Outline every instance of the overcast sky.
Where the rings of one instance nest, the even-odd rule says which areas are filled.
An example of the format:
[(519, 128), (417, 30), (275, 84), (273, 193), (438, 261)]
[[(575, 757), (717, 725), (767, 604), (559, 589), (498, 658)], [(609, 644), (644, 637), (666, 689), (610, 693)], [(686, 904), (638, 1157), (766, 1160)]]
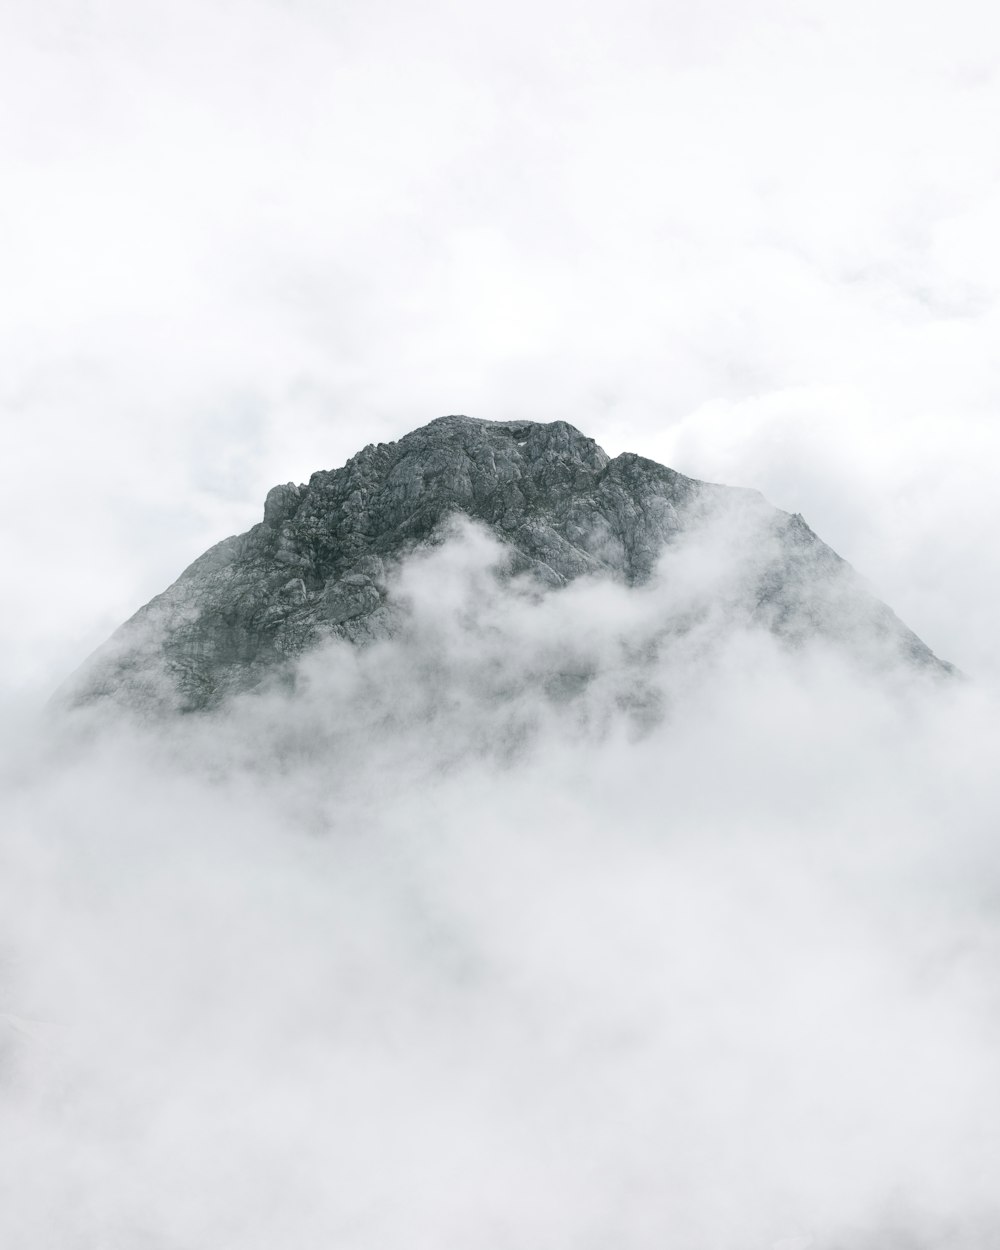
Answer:
[(760, 487), (776, 505), (801, 512), (939, 652), (976, 674), (995, 676), (998, 497), (992, 481), (997, 455), (1000, 152), (999, 17), (983, 2), (700, 3), (464, 3), (64, 0), (9, 0), (0, 13), (0, 123), (5, 191), (0, 199), (4, 541), (11, 610), (3, 619), (3, 685), (26, 692), (45, 689), (212, 541), (256, 522), (269, 486), (341, 463), (365, 442), (391, 439), (442, 413), (572, 420), (614, 453), (635, 449), (696, 476)]
[(3, 488), (8, 579), (20, 607), (4, 620), (4, 683), (24, 688), (49, 683), (212, 541), (257, 521), (268, 486), (338, 464), (365, 442), (386, 440), (443, 413), (573, 420), (612, 452), (635, 449), (694, 475), (760, 487), (777, 505), (802, 512), (939, 651), (976, 673), (994, 669), (997, 502), (990, 482), (997, 449), (1000, 107), (997, 16), (982, 1), (957, 3), (561, 4), (236, 3), (14, 2), (3, 7), (0, 58), (5, 185), (2, 207), (3, 398), (9, 429)]

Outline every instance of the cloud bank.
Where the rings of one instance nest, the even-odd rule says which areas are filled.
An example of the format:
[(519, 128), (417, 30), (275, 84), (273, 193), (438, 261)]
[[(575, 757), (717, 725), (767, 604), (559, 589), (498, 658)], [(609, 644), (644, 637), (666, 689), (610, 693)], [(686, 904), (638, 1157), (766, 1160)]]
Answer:
[(651, 646), (665, 606), (739, 571), (707, 553), (646, 591), (593, 582), (542, 597), (529, 584), (496, 582), (496, 545), (472, 528), (410, 563), (400, 579), (410, 623), (397, 639), (361, 650), (335, 645), (303, 660), (295, 690), (247, 696), (210, 715), (143, 724), (94, 713), (21, 734), (4, 795), (10, 816), (0, 875), (0, 1104), (0, 1224), (5, 1242), (25, 1247), (379, 1247), (623, 1247), (627, 1250), (976, 1250), (996, 1240), (1000, 1094), (995, 1078), (997, 1031), (996, 706), (972, 683), (873, 673), (823, 643), (786, 648), (766, 633), (706, 619), (669, 647)]

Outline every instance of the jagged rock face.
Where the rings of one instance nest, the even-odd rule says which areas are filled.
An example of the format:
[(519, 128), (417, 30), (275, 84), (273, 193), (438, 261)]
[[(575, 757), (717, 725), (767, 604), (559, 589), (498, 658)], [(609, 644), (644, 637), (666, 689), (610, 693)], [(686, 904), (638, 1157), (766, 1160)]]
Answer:
[(224, 540), (196, 560), (172, 586), (145, 606), (94, 655), (70, 686), (69, 697), (78, 704), (109, 694), (127, 703), (166, 704), (186, 710), (205, 709), (290, 667), (288, 662), (330, 637), (361, 644), (391, 636), (404, 625), (405, 609), (393, 596), (393, 574), (407, 554), (440, 541), (450, 518), (461, 514), (489, 528), (505, 547), (502, 576), (524, 575), (553, 591), (582, 576), (605, 576), (636, 586), (650, 579), (663, 552), (722, 511), (736, 518), (744, 567), (737, 609), (747, 623), (764, 624), (792, 641), (819, 634), (849, 646), (875, 638), (903, 659), (939, 673), (952, 671), (868, 591), (841, 558), (815, 536), (802, 519), (770, 507), (756, 492), (699, 482), (631, 453), (613, 458), (568, 423), (494, 422), (449, 415), (415, 431), (395, 443), (367, 446), (340, 469), (315, 473), (307, 485), (277, 485), (267, 496), (263, 521), (245, 534)]

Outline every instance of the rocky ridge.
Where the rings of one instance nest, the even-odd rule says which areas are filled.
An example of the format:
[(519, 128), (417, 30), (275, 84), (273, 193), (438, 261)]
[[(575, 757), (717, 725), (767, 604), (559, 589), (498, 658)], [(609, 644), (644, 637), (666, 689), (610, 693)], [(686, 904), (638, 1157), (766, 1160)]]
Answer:
[(405, 606), (394, 593), (394, 576), (407, 555), (443, 540), (450, 519), (462, 515), (487, 528), (503, 546), (500, 577), (525, 577), (542, 589), (556, 590), (581, 577), (608, 577), (635, 587), (651, 581), (662, 554), (725, 515), (739, 544), (739, 590), (729, 607), (741, 623), (766, 627), (791, 642), (818, 635), (858, 652), (877, 644), (879, 652), (936, 674), (953, 671), (875, 597), (845, 562), (815, 535), (802, 518), (770, 507), (757, 492), (699, 482), (633, 453), (610, 458), (595, 442), (565, 422), (489, 421), (447, 415), (390, 444), (368, 445), (339, 469), (314, 473), (306, 485), (277, 485), (267, 496), (263, 520), (244, 534), (224, 539), (192, 563), (170, 587), (142, 608), (91, 658), (67, 688), (70, 701), (79, 705), (110, 695), (120, 702), (199, 710), (291, 670), (293, 660), (330, 638), (363, 644), (393, 636), (405, 623)]

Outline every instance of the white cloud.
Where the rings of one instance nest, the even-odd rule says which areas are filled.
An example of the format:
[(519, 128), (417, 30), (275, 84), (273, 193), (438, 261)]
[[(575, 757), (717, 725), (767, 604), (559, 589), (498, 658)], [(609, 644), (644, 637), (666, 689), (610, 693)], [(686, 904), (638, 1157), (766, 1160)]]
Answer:
[[(665, 717), (637, 717), (628, 664), (685, 590), (675, 568), (650, 592), (583, 584), (545, 599), (501, 590), (488, 572), (496, 547), (474, 532), (410, 565), (402, 585), (415, 617), (396, 643), (311, 655), (296, 694), (248, 698), (222, 714), (147, 728), (109, 723), (98, 736), (67, 731), (18, 745), (3, 868), (2, 1091), (5, 1232), (27, 1248), (107, 1241), (170, 1247), (481, 1244), (762, 1247), (779, 1242), (970, 1247), (994, 1224), (995, 884), (995, 707), (970, 685), (878, 684), (822, 647), (784, 653), (764, 634), (728, 633), (722, 645), (669, 649), (644, 673)], [(592, 680), (569, 687), (554, 678), (578, 665)], [(688, 564), (694, 590), (711, 562)]]

